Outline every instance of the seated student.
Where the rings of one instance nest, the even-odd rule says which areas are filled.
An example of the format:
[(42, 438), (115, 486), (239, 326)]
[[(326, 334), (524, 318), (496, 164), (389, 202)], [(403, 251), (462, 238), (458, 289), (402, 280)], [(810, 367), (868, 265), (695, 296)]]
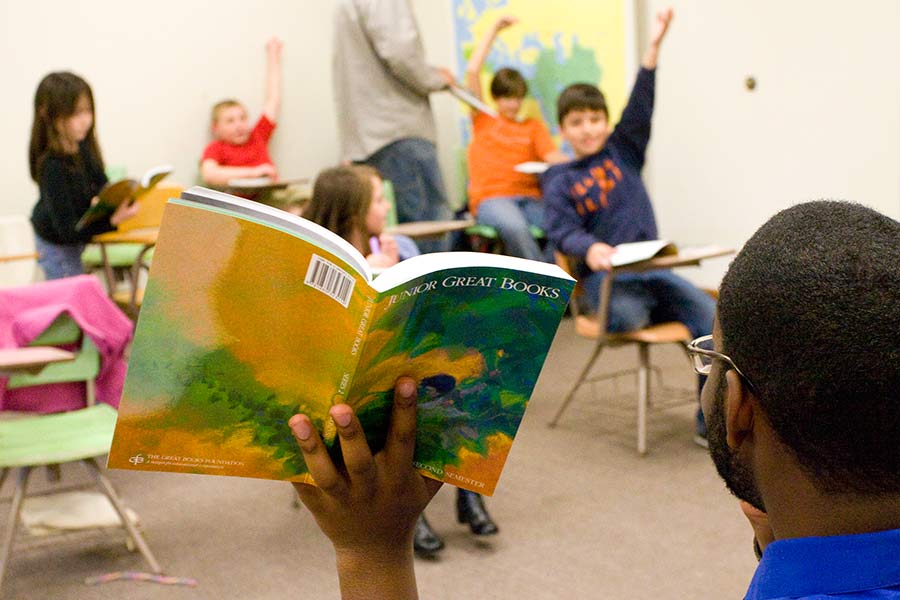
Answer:
[[(585, 290), (581, 298), (588, 312), (596, 312), (601, 282), (611, 268), (611, 257), (618, 244), (659, 238), (653, 208), (640, 175), (650, 135), (654, 98), (655, 72), (660, 44), (673, 17), (671, 9), (658, 13), (654, 31), (634, 87), (619, 124), (610, 132), (605, 97), (594, 85), (572, 84), (558, 98), (558, 116), (563, 137), (569, 142), (576, 156), (576, 161), (549, 168), (542, 181), (546, 206), (545, 229), (550, 240), (561, 252), (582, 259), (579, 275)], [(676, 321), (684, 323), (694, 337), (711, 333), (715, 305), (711, 298), (692, 284), (668, 270), (619, 274), (613, 283), (608, 316), (608, 329), (614, 333), (635, 330), (657, 322)], [(706, 428), (698, 408), (695, 441), (705, 446)]]
[[(364, 165), (353, 165), (325, 169), (316, 179), (311, 200), (304, 210), (302, 216), (338, 234), (356, 247), (374, 268), (386, 268), (419, 253), (415, 243), (405, 236), (392, 236), (383, 232), (389, 207), (382, 193), (382, 180), (374, 168)], [(493, 535), (499, 530), (489, 515), (479, 494), (459, 489), (457, 497), (457, 515), (459, 522), (468, 524), (474, 535)], [(418, 520), (413, 546), (420, 556), (432, 556), (444, 548), (444, 543), (422, 514)]]
[(382, 180), (374, 168), (364, 165), (350, 165), (326, 169), (317, 176), (310, 201), (303, 209), (302, 216), (336, 233), (348, 241), (362, 253), (373, 268), (382, 269), (392, 266), (401, 260), (420, 254), (413, 240), (402, 236), (393, 236), (384, 232), (390, 207), (382, 192)]
[[(497, 230), (507, 254), (529, 259), (553, 261), (552, 250), (543, 252), (529, 230), (529, 225), (543, 227), (544, 211), (536, 175), (517, 172), (514, 167), (523, 162), (544, 162), (559, 163), (568, 160), (567, 156), (557, 150), (546, 126), (540, 120), (532, 119), (518, 120), (518, 114), (528, 90), (524, 77), (516, 69), (502, 68), (494, 76), (490, 86), (491, 94), (497, 105), (499, 117), (495, 118), (477, 110), (472, 111), (473, 139), (468, 149), (469, 185), (469, 209), (478, 223), (490, 226)], [(499, 18), (472, 54), (466, 69), (466, 85), (477, 98), (483, 98), (480, 74), (484, 61), (497, 34), (518, 21), (505, 15)]]
[(268, 142), (276, 125), (280, 104), (282, 42), (273, 36), (266, 44), (267, 58), (266, 92), (263, 113), (251, 129), (246, 108), (236, 100), (224, 100), (213, 106), (211, 128), (215, 139), (206, 146), (201, 159), (201, 176), (204, 184), (214, 187), (225, 187), (231, 179), (265, 177), (277, 180), (278, 172), (268, 153)]
[[(732, 263), (722, 282), (714, 335), (695, 340), (689, 347), (697, 370), (710, 375), (702, 395), (709, 426), (710, 455), (729, 489), (741, 500), (758, 508), (750, 515), (761, 560), (746, 595), (746, 599), (805, 598), (900, 598), (900, 435), (900, 337), (900, 223), (863, 206), (844, 202), (822, 201), (797, 205), (774, 216), (753, 235)], [(336, 468), (307, 416), (296, 415), (288, 422), (318, 487), (295, 483), (298, 495), (334, 545), (343, 600), (411, 599), (418, 597), (410, 541), (417, 516), (442, 484), (418, 474), (412, 465), (416, 424), (416, 383), (409, 376), (397, 379), (389, 433), (384, 449), (373, 458), (351, 407), (343, 403), (330, 408), (340, 438), (346, 468)]]

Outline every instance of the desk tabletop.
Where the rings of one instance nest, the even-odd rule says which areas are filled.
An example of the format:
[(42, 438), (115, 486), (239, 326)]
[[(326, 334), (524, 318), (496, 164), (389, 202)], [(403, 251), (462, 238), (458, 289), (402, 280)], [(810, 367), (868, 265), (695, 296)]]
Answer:
[(385, 233), (403, 235), (413, 238), (419, 238), (436, 237), (454, 231), (467, 229), (475, 224), (474, 220), (470, 219), (463, 220), (423, 221), (402, 223), (386, 228)]
[(149, 227), (123, 231), (113, 231), (100, 234), (92, 237), (91, 241), (95, 243), (139, 243), (149, 245), (153, 245), (157, 242), (159, 231), (159, 227)]
[(666, 255), (620, 266), (613, 268), (613, 273), (626, 272), (638, 272), (656, 269), (660, 269), (699, 265), (703, 260), (734, 254), (735, 250), (731, 248), (711, 245), (707, 246), (680, 249), (677, 254)]
[(48, 346), (10, 348), (0, 349), (0, 375), (5, 376), (24, 373), (35, 374), (49, 364), (73, 360), (76, 356), (71, 352)]

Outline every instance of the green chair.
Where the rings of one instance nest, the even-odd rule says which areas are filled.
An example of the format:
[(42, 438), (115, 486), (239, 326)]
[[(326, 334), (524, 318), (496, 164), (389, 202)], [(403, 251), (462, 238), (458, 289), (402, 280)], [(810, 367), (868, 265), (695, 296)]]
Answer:
[(20, 514), (26, 493), (29, 476), (35, 467), (78, 461), (82, 461), (94, 476), (97, 485), (110, 501), (132, 541), (151, 567), (152, 572), (159, 574), (163, 571), (141, 533), (127, 516), (125, 507), (108, 478), (103, 473), (95, 458), (109, 452), (116, 421), (116, 411), (107, 404), (99, 404), (82, 409), (63, 413), (20, 418), (0, 419), (0, 488), (12, 468), (17, 470), (15, 487), (0, 550), (0, 591), (13, 548)]
[(386, 227), (390, 228), (396, 226), (398, 222), (393, 184), (390, 180), (383, 180), (382, 183), (383, 186), (382, 193), (389, 206), (389, 210), (386, 217)]
[(92, 406), (95, 402), (95, 381), (100, 369), (101, 359), (99, 351), (87, 335), (83, 335), (81, 330), (67, 313), (63, 313), (39, 336), (28, 345), (33, 346), (58, 346), (74, 344), (81, 344), (74, 360), (49, 365), (37, 374), (22, 374), (10, 376), (6, 389), (16, 389), (40, 385), (69, 382), (85, 382), (86, 390), (86, 406)]

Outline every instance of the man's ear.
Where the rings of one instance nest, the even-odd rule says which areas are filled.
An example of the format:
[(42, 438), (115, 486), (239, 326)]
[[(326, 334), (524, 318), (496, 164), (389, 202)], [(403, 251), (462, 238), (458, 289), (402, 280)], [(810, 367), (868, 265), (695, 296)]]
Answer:
[(729, 369), (725, 374), (727, 385), (724, 404), (726, 429), (726, 442), (731, 449), (736, 451), (747, 438), (752, 435), (755, 403), (752, 394), (740, 376), (733, 369)]

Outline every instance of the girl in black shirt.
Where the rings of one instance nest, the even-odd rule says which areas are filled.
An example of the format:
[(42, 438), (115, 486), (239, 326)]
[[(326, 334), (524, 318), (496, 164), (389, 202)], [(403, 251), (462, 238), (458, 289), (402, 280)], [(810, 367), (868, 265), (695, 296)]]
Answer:
[(55, 72), (44, 77), (35, 94), (35, 110), (29, 152), (30, 175), (39, 187), (40, 197), (33, 210), (31, 220), (35, 231), (39, 262), (48, 280), (84, 273), (80, 257), (85, 244), (93, 235), (114, 229), (116, 225), (137, 213), (137, 205), (123, 202), (113, 215), (79, 231), (75, 229), (76, 222), (96, 199), (97, 194), (107, 181), (101, 153), (94, 132), (94, 105), (91, 87), (80, 77), (68, 72)]

